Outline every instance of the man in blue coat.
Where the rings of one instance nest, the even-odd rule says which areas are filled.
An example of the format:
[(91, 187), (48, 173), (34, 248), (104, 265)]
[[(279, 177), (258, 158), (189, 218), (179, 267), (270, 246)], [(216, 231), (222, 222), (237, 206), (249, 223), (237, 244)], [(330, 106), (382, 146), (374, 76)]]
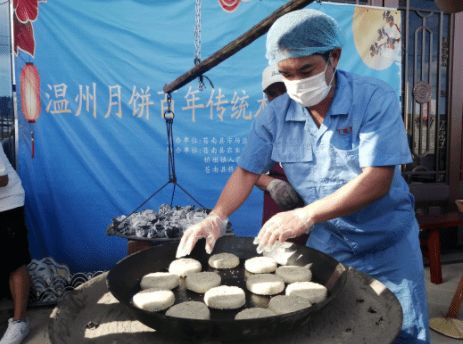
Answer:
[(310, 232), (308, 246), (324, 252), (343, 262), (380, 280), (398, 297), (403, 310), (403, 326), (396, 343), (429, 343), (427, 306), (424, 283), (423, 265), (418, 236), (418, 227), (414, 214), (414, 200), (400, 172), (400, 165), (412, 162), (397, 95), (387, 84), (380, 81), (337, 70), (342, 45), (338, 26), (334, 19), (319, 11), (306, 9), (286, 14), (273, 24), (267, 35), (266, 56), (270, 65), (277, 64), (288, 93), (275, 99), (253, 123), (247, 146), (210, 216), (185, 232), (177, 252), (178, 257), (189, 254), (199, 238), (206, 238), (206, 251), (211, 252), (217, 238), (222, 235), (229, 215), (240, 206), (247, 197), (260, 173), (268, 170), (276, 161), (280, 162), (290, 183), (304, 200), (306, 206), (277, 214), (264, 224), (257, 237), (258, 250), (264, 250), (274, 244)]

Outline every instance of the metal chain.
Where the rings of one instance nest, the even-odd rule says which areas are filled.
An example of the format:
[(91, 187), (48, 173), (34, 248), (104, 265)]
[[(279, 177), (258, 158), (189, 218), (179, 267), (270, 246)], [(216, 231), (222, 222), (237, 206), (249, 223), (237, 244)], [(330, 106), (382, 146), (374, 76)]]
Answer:
[(195, 14), (194, 33), (195, 59), (200, 61), (201, 59), (201, 0), (195, 0)]
[[(171, 103), (172, 101), (171, 94), (167, 94), (167, 109), (164, 115), (164, 117), (166, 124), (166, 129), (168, 145), (168, 167), (169, 181), (174, 184), (174, 189), (173, 193), (175, 193), (175, 185), (177, 181), (176, 175), (175, 164), (174, 142), (173, 133), (173, 121), (175, 116), (171, 109)], [(172, 199), (173, 195), (172, 193)]]
[[(194, 34), (194, 48), (195, 46), (194, 61), (195, 65), (199, 64), (201, 61), (201, 0), (195, 0), (195, 11)], [(198, 88), (201, 92), (205, 87), (203, 79), (203, 76), (201, 75), (198, 80), (199, 81)]]

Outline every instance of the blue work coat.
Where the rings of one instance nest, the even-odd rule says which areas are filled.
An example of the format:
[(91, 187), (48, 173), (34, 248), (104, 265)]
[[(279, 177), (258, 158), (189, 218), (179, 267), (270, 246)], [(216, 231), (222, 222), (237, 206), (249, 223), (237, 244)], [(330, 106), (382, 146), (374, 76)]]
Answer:
[(332, 256), (344, 263), (369, 274), (384, 283), (398, 298), (403, 308), (404, 320), (398, 343), (428, 343), (428, 319), (422, 257), (419, 245), (418, 228), (414, 212), (414, 200), (400, 172), (400, 165), (412, 162), (397, 95), (385, 82), (371, 78), (364, 77), (337, 70), (335, 94), (331, 105), (319, 128), (315, 123), (307, 109), (291, 99), (285, 94), (270, 102), (265, 111), (254, 121), (245, 150), (238, 161), (238, 165), (245, 170), (258, 174), (268, 171), (275, 162), (281, 163), (288, 180), (307, 204), (329, 195), (362, 173), (362, 167), (394, 166), (394, 173), (390, 189), (387, 194), (356, 212), (315, 225), (309, 238), (308, 245)]

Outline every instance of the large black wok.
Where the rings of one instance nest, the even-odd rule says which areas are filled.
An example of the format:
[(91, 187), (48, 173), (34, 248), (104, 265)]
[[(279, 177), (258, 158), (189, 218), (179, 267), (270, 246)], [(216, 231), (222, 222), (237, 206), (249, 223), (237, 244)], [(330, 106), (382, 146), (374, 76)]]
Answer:
[[(152, 313), (135, 308), (131, 301), (134, 294), (139, 291), (139, 283), (143, 275), (151, 272), (166, 271), (171, 261), (175, 259), (177, 244), (173, 243), (155, 247), (129, 256), (121, 260), (109, 273), (107, 279), (108, 288), (121, 303), (129, 307), (136, 317), (145, 324), (169, 336), (188, 338), (193, 340), (209, 338), (224, 340), (236, 340), (273, 335), (296, 328), (306, 321), (310, 321), (310, 316), (329, 303), (343, 289), (346, 279), (346, 268), (334, 259), (318, 251), (304, 246), (294, 245), (286, 250), (287, 264), (303, 266), (310, 263), (313, 276), (312, 280), (327, 286), (329, 293), (326, 300), (309, 308), (287, 314), (267, 318), (244, 320), (233, 320), (238, 310), (230, 311), (211, 310), (211, 320), (197, 320), (166, 317), (163, 312)], [(246, 290), (246, 307), (264, 306), (268, 305), (269, 297), (258, 296), (247, 291), (245, 284), (247, 273), (244, 269), (244, 260), (256, 256), (256, 246), (252, 244), (252, 238), (230, 236), (219, 239), (213, 253), (228, 252), (233, 253), (240, 257), (241, 264), (238, 268), (229, 270), (215, 270), (209, 267), (207, 263), (209, 257), (204, 250), (204, 241), (200, 241), (190, 256), (202, 262), (203, 270), (218, 271), (222, 278), (222, 285), (236, 285)], [(175, 304), (190, 300), (203, 301), (203, 294), (197, 294), (187, 290), (181, 282), (179, 287), (173, 290), (176, 298)]]

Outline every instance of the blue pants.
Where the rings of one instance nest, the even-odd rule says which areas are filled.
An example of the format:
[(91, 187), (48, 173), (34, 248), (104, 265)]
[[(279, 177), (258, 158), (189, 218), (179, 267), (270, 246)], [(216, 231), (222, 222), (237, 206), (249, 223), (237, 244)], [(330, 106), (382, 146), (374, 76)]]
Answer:
[(329, 254), (344, 264), (366, 273), (380, 281), (395, 294), (401, 304), (403, 312), (403, 322), (401, 331), (396, 339), (395, 343), (413, 343), (420, 344), (429, 343), (428, 316), (426, 292), (425, 288), (422, 255), (419, 244), (418, 228), (416, 224), (401, 240), (392, 246), (380, 251), (367, 253), (357, 257), (349, 247), (337, 237), (326, 232), (316, 231), (310, 234), (308, 246)]

